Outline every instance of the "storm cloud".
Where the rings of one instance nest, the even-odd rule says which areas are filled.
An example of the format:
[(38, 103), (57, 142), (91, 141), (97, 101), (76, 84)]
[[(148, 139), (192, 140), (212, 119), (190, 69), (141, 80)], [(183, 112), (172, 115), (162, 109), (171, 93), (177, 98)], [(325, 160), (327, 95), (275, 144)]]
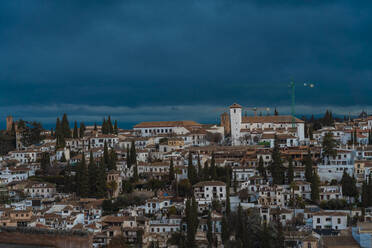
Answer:
[[(288, 87), (290, 80), (297, 82), (296, 101), (301, 106), (297, 112), (306, 112), (306, 106), (316, 113), (324, 111), (326, 107), (333, 107), (342, 114), (351, 110), (356, 111), (360, 108), (368, 109), (372, 104), (371, 91), (372, 30), (371, 1), (257, 1), (200, 0), (174, 1), (80, 1), (14, 0), (0, 2), (0, 119), (9, 114), (51, 122), (59, 112), (69, 112), (79, 118), (90, 115), (89, 120), (101, 120), (102, 106), (107, 107), (107, 112), (123, 122), (134, 122), (134, 116), (140, 121), (146, 119), (193, 119), (199, 121), (214, 121), (219, 111), (204, 111), (221, 108), (235, 102), (248, 107), (260, 106), (281, 107), (286, 112), (290, 103), (290, 91)], [(117, 113), (124, 108), (140, 112), (144, 109), (149, 110), (141, 115)], [(188, 109), (181, 114), (166, 110), (173, 107), (182, 106)], [(303, 82), (312, 82), (316, 86), (311, 89), (303, 87)], [(47, 106), (58, 106), (58, 111), (44, 111)], [(82, 106), (78, 113), (67, 106)], [(26, 114), (18, 106), (30, 106)]]

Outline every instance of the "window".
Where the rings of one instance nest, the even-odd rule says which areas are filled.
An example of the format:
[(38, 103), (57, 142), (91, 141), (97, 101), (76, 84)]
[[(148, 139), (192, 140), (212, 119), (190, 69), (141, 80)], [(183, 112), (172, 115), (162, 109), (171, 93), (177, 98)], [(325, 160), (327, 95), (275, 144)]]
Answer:
[(341, 219), (339, 217), (337, 220), (338, 225), (339, 224), (341, 224)]
[(320, 224), (320, 218), (317, 218), (317, 223)]

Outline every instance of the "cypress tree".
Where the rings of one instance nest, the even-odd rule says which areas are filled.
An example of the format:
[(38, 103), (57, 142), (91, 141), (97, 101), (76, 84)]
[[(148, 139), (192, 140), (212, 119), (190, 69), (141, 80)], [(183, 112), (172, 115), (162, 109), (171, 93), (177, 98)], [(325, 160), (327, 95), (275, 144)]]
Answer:
[(135, 145), (135, 141), (133, 139), (132, 141), (130, 151), (131, 166), (132, 165), (136, 165), (137, 163), (137, 158)]
[(81, 185), (80, 194), (82, 197), (86, 197), (89, 196), (90, 191), (89, 182), (89, 176), (87, 168), (85, 161), (85, 156), (83, 153), (83, 158), (81, 162), (81, 168), (82, 172), (81, 177)]
[(108, 132), (107, 123), (105, 118), (104, 117), (102, 124), (101, 130), (102, 134), (107, 134)]
[(288, 179), (288, 184), (291, 184), (292, 183), (294, 179), (294, 175), (293, 160), (291, 156), (289, 157), (288, 166), (288, 173), (287, 171)]
[(319, 201), (319, 194), (320, 190), (319, 187), (320, 183), (319, 176), (318, 177), (317, 173), (313, 173), (313, 176), (311, 184), (311, 200), (316, 203)]
[(61, 123), (59, 118), (57, 118), (56, 125), (56, 130), (55, 134), (56, 138), (57, 147), (64, 147), (65, 145), (65, 141), (64, 137)]
[(94, 131), (97, 131), (98, 130), (96, 122), (94, 124)]
[(104, 143), (104, 150), (103, 157), (105, 168), (108, 168), (110, 161), (109, 153), (108, 148), (106, 141)]
[(138, 171), (137, 163), (136, 165), (135, 163), (133, 170), (133, 178), (134, 182), (137, 182), (139, 178)]
[(130, 169), (132, 164), (131, 163), (130, 152), (129, 147), (127, 147), (126, 160), (127, 164), (127, 168)]
[(276, 116), (280, 115), (279, 114), (276, 108), (275, 107), (274, 114)]
[(217, 178), (217, 174), (215, 162), (215, 156), (213, 151), (212, 153), (211, 164), (210, 169), (210, 173), (212, 180), (216, 180)]
[(97, 192), (97, 185), (98, 177), (97, 172), (98, 174), (96, 163), (94, 160), (92, 151), (90, 151), (90, 156), (88, 168), (89, 177), (90, 195), (91, 196), (95, 196)]
[(189, 201), (191, 200), (187, 200), (186, 207), (186, 212), (187, 232), (187, 239), (186, 244), (187, 242), (187, 247), (194, 248), (198, 247), (197, 246), (195, 241), (195, 237), (198, 225), (197, 205), (197, 204), (193, 195), (191, 202)]
[(313, 177), (313, 162), (310, 154), (311, 154), (309, 149), (308, 153), (305, 158), (303, 162), (304, 162), (305, 166), (305, 178), (307, 182), (311, 182)]
[(64, 138), (71, 138), (71, 133), (70, 126), (68, 121), (67, 114), (63, 114), (61, 125), (62, 130), (62, 134)]
[(115, 120), (114, 125), (114, 133), (117, 134), (118, 134), (118, 125), (117, 120)]
[(41, 156), (40, 164), (40, 168), (43, 175), (47, 175), (48, 171), (50, 167), (50, 157), (49, 153), (45, 152), (43, 152)]
[(208, 247), (211, 248), (213, 247), (213, 240), (212, 223), (211, 212), (209, 212), (207, 220), (207, 233)]
[(82, 180), (84, 167), (81, 165), (85, 164), (85, 161), (84, 154), (82, 154), (82, 159), (76, 166), (75, 177), (76, 187), (76, 191), (77, 195), (81, 195), (82, 184)]
[(85, 134), (86, 127), (84, 123), (85, 122), (81, 122), (80, 124), (79, 135), (80, 138), (83, 138)]
[(226, 209), (225, 213), (226, 211), (226, 216), (229, 217), (230, 215), (231, 210), (230, 199), (230, 173), (227, 173), (226, 184), (226, 200), (225, 204)]
[(262, 176), (265, 180), (267, 179), (266, 170), (264, 166), (264, 163), (263, 158), (261, 155), (259, 158), (258, 169), (260, 176)]
[(77, 121), (75, 121), (74, 124), (73, 134), (73, 138), (76, 139), (79, 137), (78, 132)]
[(171, 184), (175, 178), (174, 166), (173, 163), (173, 158), (171, 158), (169, 172), (169, 177), (168, 175), (169, 183)]
[(209, 180), (210, 176), (209, 175), (209, 166), (208, 162), (205, 162), (203, 172), (203, 177), (204, 181), (205, 181)]
[(203, 178), (203, 170), (201, 166), (200, 156), (198, 153), (197, 164), (197, 169), (198, 167), (197, 171), (197, 175), (198, 181), (201, 181)]
[(114, 149), (111, 149), (110, 152), (109, 157), (108, 170), (116, 170), (117, 155)]
[(358, 190), (356, 185), (356, 181), (354, 177), (351, 177), (349, 174), (348, 175), (344, 169), (343, 175), (341, 181), (341, 183), (343, 191), (343, 195), (345, 196), (352, 197), (356, 199), (358, 196)]
[(229, 227), (226, 217), (227, 216), (223, 216), (221, 224), (221, 235), (222, 243), (225, 244), (227, 240), (228, 241), (230, 236)]
[(103, 163), (103, 159), (102, 159), (97, 169), (98, 173), (97, 174), (97, 184), (96, 188), (97, 188), (96, 196), (100, 198), (101, 198), (105, 197), (107, 192), (106, 173), (105, 167)]
[(361, 203), (364, 208), (368, 207), (368, 194), (369, 196), (368, 191), (367, 183), (365, 180), (362, 185)]
[(192, 154), (189, 150), (188, 165), (187, 170), (188, 174), (188, 178), (191, 184), (194, 185), (196, 182), (197, 184), (197, 175), (195, 167), (192, 162)]
[(237, 185), (238, 187), (237, 183), (238, 185), (237, 179), (237, 175), (235, 170), (234, 172), (234, 178), (233, 185), (234, 193), (237, 193)]
[(111, 121), (111, 117), (109, 116), (108, 115), (107, 125), (108, 133), (112, 134), (114, 131), (114, 129)]
[(284, 182), (284, 171), (282, 163), (281, 156), (278, 143), (277, 137), (275, 135), (274, 147), (272, 153), (272, 162), (269, 168), (272, 176), (273, 182), (273, 184), (283, 184)]
[(73, 187), (72, 182), (73, 181), (71, 177), (71, 167), (69, 163), (68, 163), (65, 168), (64, 175), (64, 191), (65, 193), (69, 193), (69, 192), (73, 191)]

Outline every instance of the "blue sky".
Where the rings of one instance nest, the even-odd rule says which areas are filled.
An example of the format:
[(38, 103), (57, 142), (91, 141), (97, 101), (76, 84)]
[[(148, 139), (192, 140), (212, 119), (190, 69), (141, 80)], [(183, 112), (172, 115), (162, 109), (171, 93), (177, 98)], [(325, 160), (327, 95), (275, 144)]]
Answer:
[[(297, 83), (297, 112), (302, 114), (323, 113), (327, 107), (339, 114), (356, 113), (363, 109), (372, 110), (372, 88), (371, 59), (372, 30), (371, 1), (331, 1), (300, 1), (296, 0), (268, 1), (191, 0), (147, 1), (138, 0), (114, 1), (83, 1), (13, 0), (0, 2), (0, 110), (1, 126), (5, 125), (5, 115), (11, 114), (18, 118), (41, 120), (47, 126), (55, 122), (56, 117), (65, 112), (70, 116), (70, 120), (101, 121), (104, 115), (111, 115), (124, 127), (143, 120), (190, 119), (202, 122), (214, 122), (221, 111), (235, 101), (250, 109), (254, 107), (277, 107), (281, 113), (289, 113), (290, 98), (289, 81), (293, 78)], [(316, 86), (313, 90), (302, 87), (302, 82), (313, 82)]]

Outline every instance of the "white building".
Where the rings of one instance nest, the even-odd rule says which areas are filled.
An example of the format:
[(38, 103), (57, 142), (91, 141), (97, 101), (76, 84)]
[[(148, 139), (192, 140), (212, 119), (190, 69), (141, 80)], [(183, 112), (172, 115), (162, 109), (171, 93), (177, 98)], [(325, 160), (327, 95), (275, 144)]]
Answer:
[(347, 228), (347, 214), (342, 212), (317, 212), (319, 213), (314, 213), (312, 218), (313, 222), (313, 229), (325, 229), (342, 230)]
[(10, 152), (11, 158), (18, 161), (22, 164), (28, 163), (32, 163), (37, 161), (37, 153), (39, 153), (35, 150), (26, 150), (22, 151), (14, 151)]
[(24, 189), (24, 193), (29, 196), (33, 198), (49, 198), (53, 197), (56, 193), (56, 189), (55, 185), (48, 183), (40, 183), (36, 182), (38, 183), (32, 183), (25, 187)]
[(117, 136), (108, 134), (96, 134), (96, 135), (90, 138), (90, 144), (91, 148), (105, 147), (104, 146), (105, 141), (107, 145), (107, 146), (112, 148), (119, 143), (119, 139)]
[(152, 214), (156, 213), (160, 211), (164, 208), (170, 207), (170, 199), (165, 199), (167, 198), (162, 199), (154, 198), (146, 201), (145, 206), (145, 213), (148, 214)]
[(241, 137), (254, 133), (258, 131), (263, 132), (267, 131), (276, 133), (280, 133), (293, 134), (297, 137), (299, 141), (303, 141), (305, 138), (304, 121), (297, 118), (292, 119), (292, 116), (246, 116), (242, 117), (242, 106), (235, 103), (230, 106), (230, 115), (231, 133), (232, 145), (241, 145)]
[(225, 201), (226, 199), (226, 185), (224, 182), (218, 181), (204, 181), (198, 183), (193, 186), (194, 194), (195, 198), (199, 205), (204, 204), (211, 204), (213, 200)]
[(176, 134), (180, 135), (189, 133), (188, 127), (189, 128), (200, 128), (202, 125), (196, 122), (192, 121), (155, 121), (153, 122), (142, 122), (136, 125), (135, 125), (133, 129), (141, 136), (154, 136), (168, 134)]

